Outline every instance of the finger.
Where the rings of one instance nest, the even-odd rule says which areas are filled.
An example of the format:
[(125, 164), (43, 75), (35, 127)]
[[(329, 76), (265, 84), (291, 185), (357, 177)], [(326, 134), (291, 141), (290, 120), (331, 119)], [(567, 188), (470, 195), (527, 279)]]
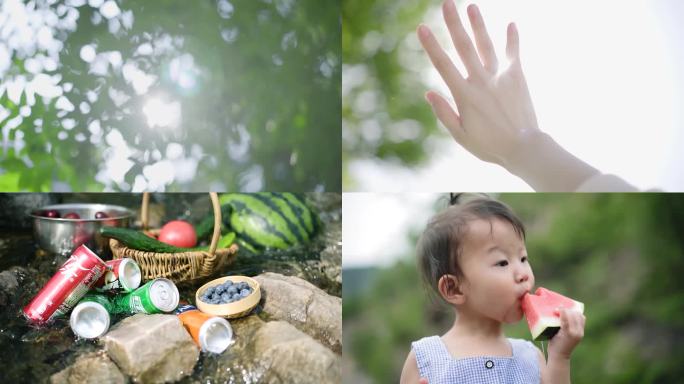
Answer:
[(419, 380), (419, 384), (428, 384), (428, 382), (427, 378), (420, 378)]
[(493, 45), (478, 7), (472, 3), (467, 9), (470, 23), (474, 33), (475, 42), (477, 49), (485, 70), (493, 74), (497, 73), (498, 67), (498, 62)]
[(560, 317), (561, 325), (561, 329), (563, 329), (567, 330), (569, 327), (569, 318), (567, 309), (563, 308), (562, 308), (558, 311), (560, 311)]
[(457, 51), (467, 70), (470, 77), (481, 78), (484, 74), (484, 70), (470, 38), (466, 32), (458, 14), (456, 7), (453, 0), (446, 0), (443, 6), (443, 15), (451, 36), (452, 40)]
[(576, 312), (572, 311), (567, 311), (566, 314), (567, 314), (568, 322), (568, 329), (571, 333), (575, 333), (577, 332), (578, 322), (578, 317)]
[(463, 90), (465, 87), (465, 80), (446, 53), (436, 40), (434, 36), (428, 27), (421, 24), (418, 28), (417, 33), (421, 44), (427, 53), (431, 61), (446, 83), (454, 97), (457, 101), (462, 99)]
[(506, 52), (508, 60), (512, 63), (519, 62), (519, 37), (517, 28), (515, 23), (509, 23), (507, 30), (507, 39)]
[(464, 136), (464, 131), (461, 124), (461, 120), (457, 113), (454, 110), (446, 99), (437, 93), (430, 91), (425, 94), (426, 99), (431, 106), (436, 116), (449, 131), (456, 140), (458, 142), (462, 144)]
[(578, 338), (582, 338), (584, 333), (582, 323), (581, 325), (582, 319), (582, 315), (578, 312), (576, 312), (572, 318), (572, 323), (573, 335)]

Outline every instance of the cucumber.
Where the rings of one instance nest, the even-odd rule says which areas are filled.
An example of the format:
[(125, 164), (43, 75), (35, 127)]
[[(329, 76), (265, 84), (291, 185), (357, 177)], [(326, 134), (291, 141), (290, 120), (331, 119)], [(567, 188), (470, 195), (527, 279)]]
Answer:
[[(234, 232), (230, 232), (225, 235), (221, 236), (217, 244), (217, 249), (227, 248), (230, 247), (235, 240), (236, 235)], [(206, 249), (208, 250), (209, 246), (205, 247), (201, 247)]]
[(143, 251), (166, 253), (186, 252), (188, 249), (176, 247), (159, 241), (148, 236), (137, 230), (125, 228), (104, 226), (100, 230), (100, 234), (104, 237), (113, 238), (119, 241), (125, 245), (131, 248)]
[[(193, 251), (208, 251), (209, 246), (198, 247), (194, 248), (183, 248), (177, 247), (164, 243), (152, 238), (137, 230), (117, 227), (101, 227), (100, 234), (105, 237), (114, 238), (131, 248), (143, 251), (165, 253), (173, 253)], [(235, 238), (235, 233), (231, 232), (220, 238), (217, 244), (217, 249), (228, 248), (233, 242)]]

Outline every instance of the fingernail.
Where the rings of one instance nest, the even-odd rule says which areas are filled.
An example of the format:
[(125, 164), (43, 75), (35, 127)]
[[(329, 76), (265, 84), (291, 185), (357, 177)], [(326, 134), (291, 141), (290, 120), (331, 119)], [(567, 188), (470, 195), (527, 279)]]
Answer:
[(430, 93), (425, 93), (424, 97), (427, 102), (432, 106), (434, 106), (433, 101), (430, 99), (429, 94)]

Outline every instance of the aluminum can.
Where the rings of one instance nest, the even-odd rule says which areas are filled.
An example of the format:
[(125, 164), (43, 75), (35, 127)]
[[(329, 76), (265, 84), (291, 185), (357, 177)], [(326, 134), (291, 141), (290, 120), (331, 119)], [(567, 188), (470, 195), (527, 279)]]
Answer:
[(103, 274), (106, 268), (104, 261), (84, 245), (80, 245), (69, 258), (23, 310), (25, 317), (33, 323), (42, 324), (48, 322), (58, 316), (64, 315), (70, 311), (87, 292), (90, 288)]
[(200, 311), (195, 306), (189, 305), (181, 305), (175, 312), (198, 346), (205, 352), (217, 353), (221, 353), (227, 349), (231, 344), (233, 340), (233, 333), (232, 328), (227, 320), (218, 316), (213, 316)]
[(80, 337), (89, 339), (100, 337), (108, 331), (111, 319), (110, 314), (112, 308), (112, 304), (106, 296), (95, 294), (86, 294), (71, 312), (70, 319), (70, 325), (74, 334)]
[(101, 292), (112, 291), (118, 292), (122, 291), (129, 292), (134, 290), (140, 286), (141, 280), (141, 271), (138, 265), (133, 259), (127, 258), (106, 261), (107, 270), (100, 279), (96, 282), (94, 286), (96, 290)]
[(153, 314), (156, 313), (171, 312), (177, 308), (179, 301), (179, 293), (177, 288), (172, 281), (164, 278), (159, 278), (150, 281), (134, 291), (124, 294), (116, 296), (113, 301), (113, 309), (114, 313), (126, 313), (130, 314), (139, 313)]

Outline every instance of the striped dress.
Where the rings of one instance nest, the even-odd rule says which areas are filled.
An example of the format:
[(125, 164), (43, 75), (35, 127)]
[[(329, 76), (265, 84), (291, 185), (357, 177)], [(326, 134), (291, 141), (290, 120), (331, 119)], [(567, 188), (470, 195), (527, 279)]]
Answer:
[(512, 357), (491, 357), (487, 356), (463, 358), (456, 359), (451, 356), (442, 340), (438, 335), (424, 338), (412, 343), (412, 347), (415, 354), (421, 378), (427, 378), (430, 384), (450, 383), (518, 384), (540, 383), (540, 372), (538, 360), (538, 352), (535, 346), (529, 341), (518, 339), (508, 339), (512, 348)]

